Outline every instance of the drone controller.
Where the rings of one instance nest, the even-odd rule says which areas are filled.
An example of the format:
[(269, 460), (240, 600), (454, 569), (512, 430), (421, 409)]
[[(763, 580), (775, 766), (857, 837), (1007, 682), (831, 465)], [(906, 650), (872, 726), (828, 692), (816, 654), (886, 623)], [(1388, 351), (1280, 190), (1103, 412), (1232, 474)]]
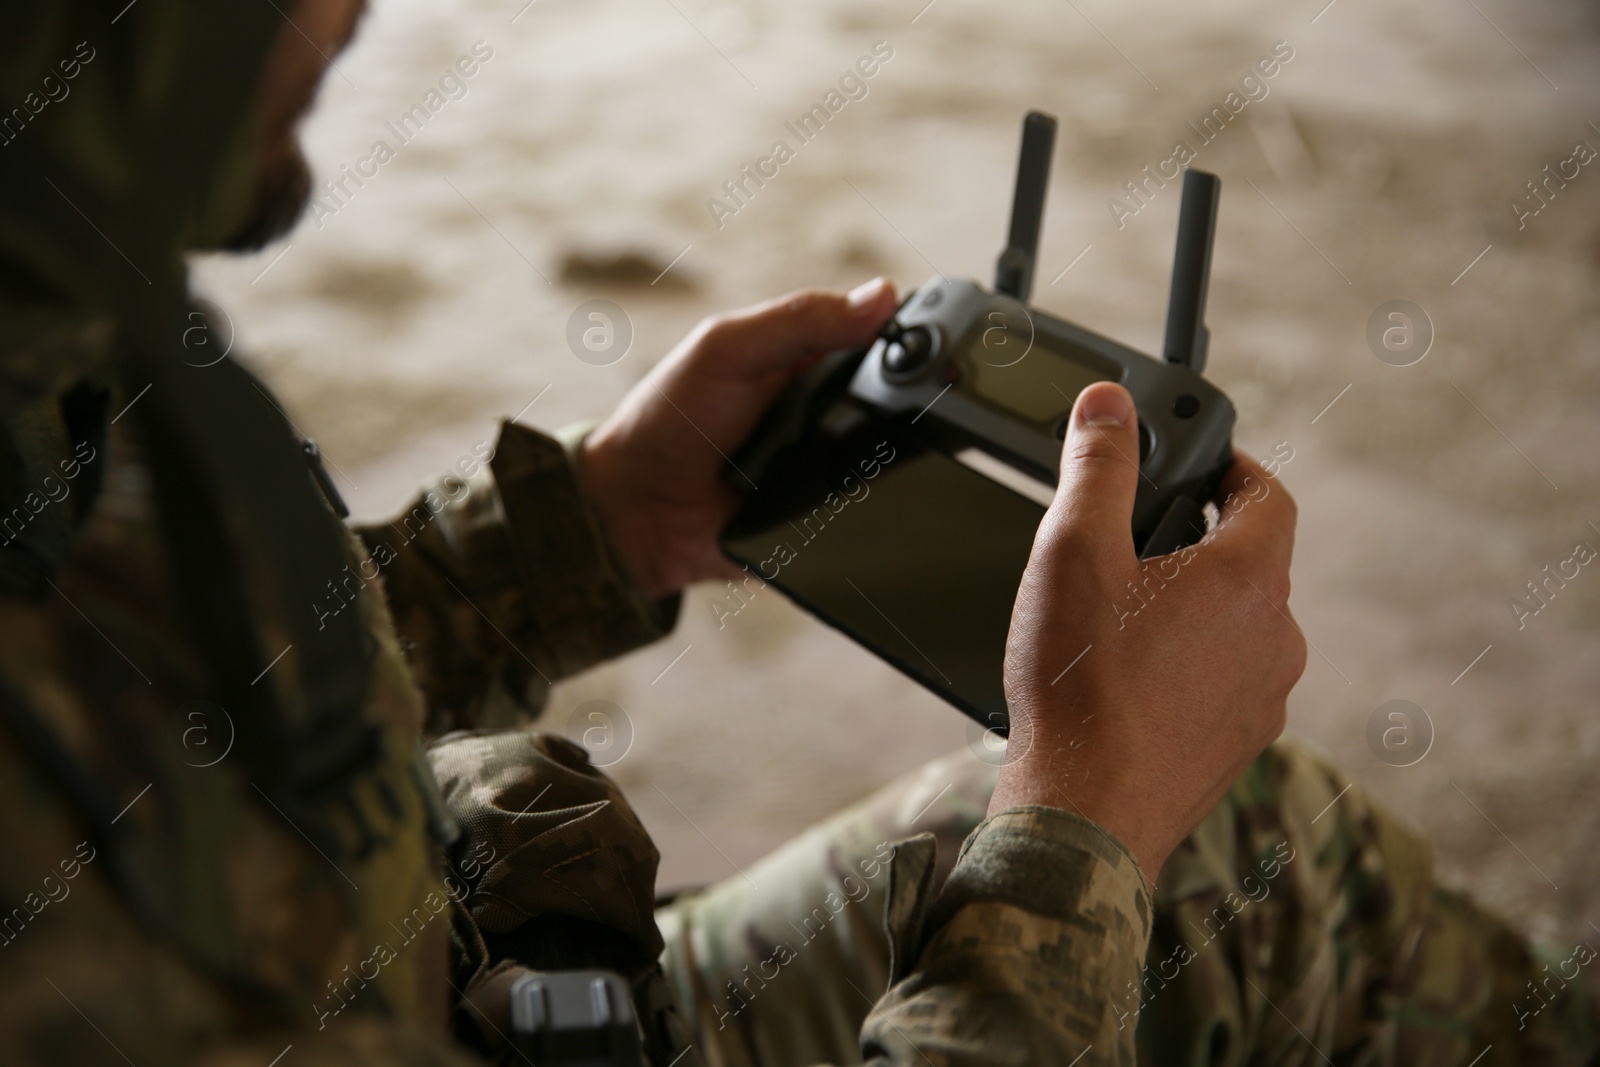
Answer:
[[(1130, 391), (1139, 416), (1139, 483), (1132, 519), (1134, 543), (1141, 557), (1161, 556), (1198, 541), (1207, 530), (1204, 509), (1231, 463), (1234, 410), (1227, 397), (1202, 377), (1209, 337), (1203, 318), (1220, 183), (1214, 175), (1188, 168), (1184, 176), (1163, 361), (1028, 306), (1056, 125), (1054, 118), (1030, 111), (1024, 125), (1008, 244), (999, 258), (992, 292), (974, 282), (934, 277), (906, 299), (869, 349), (829, 355), (779, 401), (729, 466), (746, 500), (722, 536), (725, 551), (805, 606), (990, 727), (1006, 722), (1000, 673), (1010, 609), (1035, 531), (1056, 482), (1069, 414), (1080, 391), (1096, 381), (1117, 381)], [(862, 494), (849, 493), (850, 476), (863, 486)]]

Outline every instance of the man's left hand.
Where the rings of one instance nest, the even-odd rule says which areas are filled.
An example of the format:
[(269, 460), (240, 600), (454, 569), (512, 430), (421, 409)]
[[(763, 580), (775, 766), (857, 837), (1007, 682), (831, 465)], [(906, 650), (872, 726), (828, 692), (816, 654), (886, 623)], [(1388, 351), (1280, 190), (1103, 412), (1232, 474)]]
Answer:
[(663, 596), (698, 580), (739, 577), (742, 573), (720, 550), (717, 536), (737, 506), (737, 494), (723, 476), (723, 467), (788, 383), (830, 351), (868, 345), (897, 305), (893, 285), (879, 277), (845, 294), (806, 289), (750, 308), (705, 319), (627, 395), (612, 416), (587, 437), (578, 453), (578, 472), (612, 544), (632, 577), (652, 596)]

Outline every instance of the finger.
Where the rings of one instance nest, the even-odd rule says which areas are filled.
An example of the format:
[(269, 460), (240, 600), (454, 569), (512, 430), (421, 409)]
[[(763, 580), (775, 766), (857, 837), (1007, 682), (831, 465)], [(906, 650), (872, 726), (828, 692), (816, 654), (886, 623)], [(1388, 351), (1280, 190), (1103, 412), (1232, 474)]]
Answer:
[(1222, 480), (1215, 498), (1219, 511), (1219, 522), (1212, 536), (1213, 543), (1219, 548), (1287, 570), (1292, 558), (1298, 509), (1291, 495), (1279, 480), (1269, 475), (1256, 461), (1241, 450), (1235, 449), (1234, 463)]
[(744, 442), (761, 417), (801, 370), (828, 351), (864, 346), (872, 340), (895, 308), (895, 287), (881, 276), (846, 293), (807, 289), (750, 308), (706, 319), (645, 377), (646, 386), (632, 392), (623, 405), (646, 423), (659, 395), (724, 457)]
[(1125, 565), (1135, 560), (1132, 532), (1132, 514), (1139, 476), (1139, 434), (1133, 399), (1122, 386), (1104, 381), (1090, 386), (1080, 394), (1074, 405), (1062, 454), (1059, 484), (1048, 514), (1052, 535), (1065, 538), (1102, 559)]
[(756, 375), (795, 369), (809, 356), (869, 344), (896, 307), (894, 284), (879, 276), (845, 293), (820, 290), (803, 290), (710, 320), (698, 342), (698, 351), (724, 368)]

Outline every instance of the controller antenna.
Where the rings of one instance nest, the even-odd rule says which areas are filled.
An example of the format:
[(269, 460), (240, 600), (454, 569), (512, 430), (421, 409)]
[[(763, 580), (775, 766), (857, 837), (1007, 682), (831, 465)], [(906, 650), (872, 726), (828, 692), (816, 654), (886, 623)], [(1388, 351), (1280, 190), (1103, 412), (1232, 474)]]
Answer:
[(1008, 243), (996, 263), (995, 291), (1026, 303), (1030, 296), (1057, 122), (1054, 117), (1038, 111), (1031, 111), (1025, 116), (1012, 210)]
[(1214, 174), (1187, 167), (1184, 175), (1164, 347), (1164, 359), (1170, 363), (1186, 365), (1198, 373), (1203, 372), (1207, 358), (1209, 335), (1204, 318), (1221, 182)]

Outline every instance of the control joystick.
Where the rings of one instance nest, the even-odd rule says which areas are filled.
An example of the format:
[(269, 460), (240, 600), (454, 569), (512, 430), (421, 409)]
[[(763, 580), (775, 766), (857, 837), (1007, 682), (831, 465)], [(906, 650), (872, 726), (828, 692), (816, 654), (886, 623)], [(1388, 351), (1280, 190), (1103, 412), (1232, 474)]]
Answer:
[(918, 326), (903, 329), (896, 322), (893, 329), (884, 333), (883, 369), (887, 377), (904, 378), (913, 376), (927, 365), (934, 353), (935, 343), (933, 334), (926, 327)]

